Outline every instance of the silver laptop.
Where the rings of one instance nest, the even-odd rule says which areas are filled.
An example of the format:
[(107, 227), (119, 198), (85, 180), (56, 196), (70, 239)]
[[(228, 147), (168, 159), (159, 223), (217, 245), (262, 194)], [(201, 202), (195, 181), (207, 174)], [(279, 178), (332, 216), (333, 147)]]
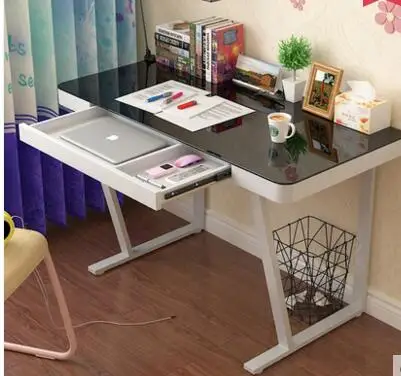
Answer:
[(114, 118), (105, 116), (90, 121), (81, 126), (65, 132), (60, 135), (61, 138), (111, 163), (118, 164), (162, 148), (168, 146), (166, 141), (153, 135), (147, 133), (115, 119)]

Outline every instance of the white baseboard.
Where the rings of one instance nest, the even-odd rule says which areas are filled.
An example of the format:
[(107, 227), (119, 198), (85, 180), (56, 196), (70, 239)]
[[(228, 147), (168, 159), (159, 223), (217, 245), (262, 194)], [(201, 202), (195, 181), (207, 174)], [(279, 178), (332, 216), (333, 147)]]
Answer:
[[(260, 258), (258, 251), (258, 241), (252, 233), (252, 229), (245, 228), (234, 221), (210, 209), (207, 209), (206, 216), (206, 223), (205, 230), (210, 233), (220, 238), (254, 256)], [(387, 324), (401, 331), (401, 302), (391, 298), (382, 293), (373, 290), (369, 290), (367, 304), (367, 309), (366, 313)], [(192, 216), (191, 200), (175, 200), (167, 205), (166, 210), (181, 218), (189, 221)], [(349, 301), (350, 294), (352, 287), (347, 285), (345, 293), (345, 300)]]
[(367, 313), (379, 320), (401, 331), (401, 302), (397, 300), (391, 298), (377, 291), (371, 290), (368, 295), (367, 306)]

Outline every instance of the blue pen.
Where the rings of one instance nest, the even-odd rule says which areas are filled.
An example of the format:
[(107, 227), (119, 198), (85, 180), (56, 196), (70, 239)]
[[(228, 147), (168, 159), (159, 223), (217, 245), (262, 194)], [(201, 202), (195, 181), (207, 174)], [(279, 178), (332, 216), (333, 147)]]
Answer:
[(161, 99), (170, 97), (172, 94), (172, 92), (166, 92), (155, 96), (149, 97), (147, 100), (147, 102), (153, 102)]

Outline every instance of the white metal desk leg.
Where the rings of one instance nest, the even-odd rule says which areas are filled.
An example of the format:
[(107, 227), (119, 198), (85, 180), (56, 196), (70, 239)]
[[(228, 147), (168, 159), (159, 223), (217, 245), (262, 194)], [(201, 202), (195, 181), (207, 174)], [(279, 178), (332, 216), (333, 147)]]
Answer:
[(105, 272), (167, 245), (179, 240), (192, 234), (200, 232), (204, 228), (205, 218), (205, 211), (204, 190), (200, 190), (194, 193), (193, 198), (193, 218), (191, 223), (153, 239), (139, 245), (132, 247), (126, 226), (118, 200), (117, 194), (115, 190), (105, 185), (102, 185), (108, 207), (116, 233), (120, 249), (120, 252), (112, 256), (94, 263), (88, 267), (89, 272), (95, 275), (99, 275)]
[(269, 294), (272, 311), (278, 339), (278, 345), (249, 361), (244, 364), (244, 368), (253, 374), (261, 373), (266, 368), (291, 353), (293, 348), (293, 343), (291, 330), (280, 273), (274, 246), (272, 232), (269, 222), (263, 212), (263, 207), (265, 203), (265, 199), (253, 194), (251, 208), (253, 213), (254, 223), (260, 244), (263, 266)]
[(205, 227), (205, 189), (201, 189), (197, 191), (192, 195), (193, 205), (193, 213), (192, 222), (195, 228), (198, 228), (198, 232), (202, 231)]
[(126, 226), (126, 225), (120, 206), (116, 191), (108, 186), (101, 184), (108, 208), (116, 234), (120, 250), (118, 254), (98, 262), (89, 266), (88, 269), (92, 274), (99, 275), (110, 269), (120, 265), (128, 261), (132, 258), (134, 252)]
[(357, 247), (354, 262), (355, 269), (354, 272), (353, 303), (359, 306), (360, 314), (362, 314), (366, 309), (366, 305), (368, 290), (368, 283), (371, 247), (372, 229), (374, 210), (375, 180), (376, 171), (373, 169), (364, 173), (361, 177), (359, 199), (359, 215), (358, 222)]

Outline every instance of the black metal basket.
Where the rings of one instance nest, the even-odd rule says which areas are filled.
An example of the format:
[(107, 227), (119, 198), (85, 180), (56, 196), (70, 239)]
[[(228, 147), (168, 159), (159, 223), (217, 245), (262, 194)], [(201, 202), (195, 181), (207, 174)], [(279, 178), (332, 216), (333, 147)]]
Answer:
[(306, 216), (276, 230), (273, 233), (279, 265), (282, 272), (282, 281), (286, 299), (287, 308), (290, 313), (308, 324), (313, 324), (344, 307), (344, 293), (355, 239), (355, 235), (312, 216)]

